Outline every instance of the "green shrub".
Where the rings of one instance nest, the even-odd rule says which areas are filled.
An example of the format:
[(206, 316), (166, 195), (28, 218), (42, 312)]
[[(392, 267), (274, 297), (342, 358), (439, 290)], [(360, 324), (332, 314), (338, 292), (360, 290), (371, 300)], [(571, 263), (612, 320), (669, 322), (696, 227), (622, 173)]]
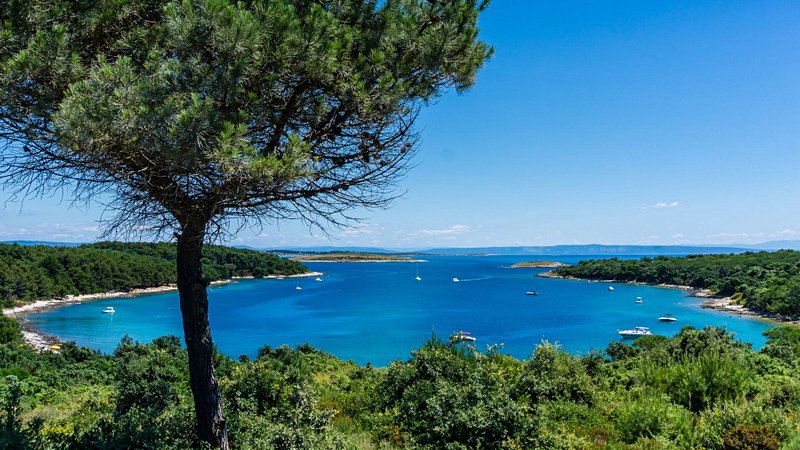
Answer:
[(773, 430), (769, 426), (761, 425), (738, 424), (726, 432), (723, 437), (724, 450), (776, 450), (781, 447), (781, 443)]
[(394, 363), (389, 367), (386, 378), (383, 410), (395, 410), (397, 423), (410, 443), (421, 448), (503, 448), (507, 446), (529, 448), (533, 445), (529, 440), (535, 436), (533, 417), (526, 415), (524, 406), (513, 400), (510, 391), (510, 383), (501, 378), (496, 370), (503, 368), (505, 363), (495, 364), (494, 360), (483, 355), (467, 354), (460, 350), (440, 343), (435, 345), (428, 345), (413, 353), (412, 359), (407, 363)]
[(697, 357), (683, 357), (677, 362), (665, 366), (648, 361), (641, 364), (641, 382), (646, 386), (652, 387), (669, 396), (674, 402), (683, 406), (693, 412), (699, 412), (720, 401), (738, 398), (742, 396), (750, 390), (752, 379), (752, 375), (748, 368), (733, 358), (716, 353), (706, 352)]
[(21, 337), (20, 331), (20, 327), (17, 321), (12, 318), (6, 316), (0, 313), (0, 344), (9, 343), (18, 341)]
[(690, 433), (691, 415), (687, 410), (672, 404), (666, 399), (659, 395), (647, 395), (641, 398), (632, 399), (623, 403), (617, 415), (616, 428), (622, 440), (627, 443), (633, 443), (643, 437), (651, 437), (663, 434), (673, 440), (677, 440), (683, 435)]
[(515, 390), (516, 395), (527, 397), (532, 404), (544, 401), (563, 400), (586, 404), (591, 404), (593, 400), (593, 387), (591, 378), (587, 375), (586, 370), (580, 359), (560, 350), (554, 345), (546, 342), (536, 347), (531, 358), (523, 364), (523, 371)]
[[(723, 450), (727, 448), (726, 440), (730, 431), (742, 425), (747, 425), (761, 431), (746, 434), (749, 435), (770, 435), (764, 430), (769, 429), (774, 436), (780, 441), (791, 435), (797, 425), (790, 422), (788, 417), (779, 409), (767, 407), (751, 402), (725, 402), (705, 411), (700, 414), (698, 422), (700, 426), (697, 432), (700, 438), (702, 447), (709, 449)], [(742, 434), (737, 431), (736, 436)]]

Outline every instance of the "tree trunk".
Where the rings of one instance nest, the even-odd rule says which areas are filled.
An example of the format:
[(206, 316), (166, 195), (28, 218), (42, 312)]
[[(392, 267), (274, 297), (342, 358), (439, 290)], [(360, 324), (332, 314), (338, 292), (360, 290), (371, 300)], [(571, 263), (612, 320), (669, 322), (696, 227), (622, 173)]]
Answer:
[(205, 235), (204, 224), (183, 225), (177, 246), (177, 280), (186, 346), (188, 351), (190, 380), (195, 406), (195, 411), (199, 437), (214, 448), (229, 450), (227, 431), (222, 407), (221, 396), (212, 360), (213, 348), (208, 313), (208, 301), (206, 289), (209, 283), (203, 276), (201, 264), (203, 240)]

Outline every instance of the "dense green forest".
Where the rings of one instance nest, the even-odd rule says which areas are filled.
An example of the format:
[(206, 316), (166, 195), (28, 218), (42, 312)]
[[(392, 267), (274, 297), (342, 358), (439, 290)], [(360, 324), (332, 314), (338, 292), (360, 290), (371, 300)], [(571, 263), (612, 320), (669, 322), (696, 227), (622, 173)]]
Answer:
[[(236, 361), (218, 353), (215, 360), (234, 449), (244, 449), (702, 449), (796, 449), (800, 443), (800, 328), (788, 327), (768, 331), (769, 341), (762, 351), (755, 351), (720, 329), (698, 330), (686, 327), (674, 338), (651, 336), (628, 343), (612, 343), (605, 352), (574, 356), (544, 342), (524, 361), (500, 354), (496, 345), (482, 352), (460, 344), (432, 339), (404, 360), (379, 369), (343, 361), (305, 345), (295, 348), (262, 348), (254, 361), (242, 356)], [(103, 355), (65, 343), (60, 353), (37, 353), (20, 343), (15, 321), (0, 317), (0, 449), (197, 449), (185, 353), (178, 337), (163, 337), (146, 346), (123, 339), (113, 355)]]
[[(176, 279), (176, 245), (166, 243), (136, 243), (102, 242), (75, 247), (23, 246), (12, 244), (0, 244), (0, 304), (7, 306), (39, 299), (157, 286), (174, 283)], [(205, 246), (203, 252), (203, 266), (205, 274), (210, 280), (219, 280), (237, 276), (263, 276), (277, 274), (287, 275), (303, 273), (307, 270), (302, 264), (263, 252), (218, 246)]]
[(751, 252), (739, 254), (711, 255), (691, 255), (684, 257), (670, 257), (662, 256), (635, 260), (605, 259), (582, 261), (577, 265), (559, 268), (554, 271), (555, 275), (596, 280), (610, 280), (622, 282), (638, 282), (650, 284), (667, 284), (687, 286), (700, 289), (709, 289), (722, 296), (734, 296), (742, 301), (745, 306), (755, 310), (800, 316), (800, 252), (787, 250), (772, 252)]

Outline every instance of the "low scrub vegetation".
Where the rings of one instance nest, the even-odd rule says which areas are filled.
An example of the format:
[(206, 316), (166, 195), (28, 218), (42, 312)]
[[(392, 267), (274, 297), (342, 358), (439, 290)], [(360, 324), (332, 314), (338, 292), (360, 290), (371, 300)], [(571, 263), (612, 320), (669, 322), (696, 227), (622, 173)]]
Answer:
[[(755, 351), (721, 329), (683, 329), (675, 338), (647, 337), (628, 344), (614, 343), (606, 354), (571, 355), (546, 342), (536, 347), (529, 358), (521, 361), (501, 353), (496, 345), (480, 351), (460, 343), (446, 343), (434, 337), (404, 360), (382, 368), (355, 365), (305, 345), (296, 347), (262, 348), (254, 360), (243, 356), (236, 360), (217, 354), (215, 358), (234, 449), (607, 449), (787, 449), (799, 442), (800, 410), (800, 332), (794, 328), (780, 328), (768, 333), (769, 341), (762, 351)], [(0, 449), (177, 449), (202, 448), (196, 437), (185, 353), (177, 336), (162, 337), (147, 345), (124, 339), (112, 355), (105, 355), (67, 343), (59, 353), (37, 353), (21, 344), (15, 328), (4, 317), (0, 345)]]

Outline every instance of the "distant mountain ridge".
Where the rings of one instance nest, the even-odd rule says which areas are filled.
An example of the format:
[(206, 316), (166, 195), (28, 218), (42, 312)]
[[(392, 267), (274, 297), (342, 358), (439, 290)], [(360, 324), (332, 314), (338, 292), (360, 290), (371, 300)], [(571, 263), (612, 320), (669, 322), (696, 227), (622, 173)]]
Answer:
[(785, 240), (783, 241), (772, 241), (756, 244), (706, 245), (624, 245), (592, 244), (537, 246), (460, 247), (393, 249), (370, 247), (325, 246), (308, 247), (292, 246), (277, 248), (273, 247), (265, 250), (280, 252), (309, 252), (313, 253), (346, 252), (459, 255), (488, 254), (511, 255), (548, 255), (552, 256), (565, 255), (673, 255), (700, 254), (742, 253), (752, 251), (767, 251), (784, 249), (795, 250), (800, 250), (800, 240)]
[[(234, 245), (230, 247), (284, 253), (317, 253), (350, 252), (398, 254), (408, 254), (417, 253), (455, 255), (478, 254), (527, 255), (626, 255), (672, 255), (693, 254), (738, 253), (752, 251), (789, 249), (800, 250), (800, 240), (780, 240), (753, 244), (709, 245), (622, 245), (594, 244), (539, 246), (509, 246), (452, 248), (390, 248), (355, 246), (295, 246), (265, 247), (246, 245)], [(7, 244), (75, 247), (83, 243), (60, 242), (29, 240), (7, 240), (1, 242)]]
[(675, 255), (698, 254), (742, 253), (761, 249), (729, 246), (708, 246), (636, 245), (612, 245), (589, 244), (585, 245), (527, 246), (514, 246), (450, 248), (404, 249), (391, 249), (364, 247), (287, 247), (264, 249), (270, 251), (280, 253), (327, 253), (350, 252), (398, 254), (461, 255), (483, 255), (487, 254), (508, 255), (548, 255), (552, 256), (565, 255), (596, 255), (600, 256), (615, 255)]
[(673, 255), (700, 254), (733, 253), (741, 253), (754, 250), (749, 248), (733, 247), (692, 246), (652, 245), (612, 245), (588, 244), (586, 245), (527, 246), (459, 248), (439, 248), (424, 250), (423, 253), (454, 255), (465, 254), (489, 254), (512, 255), (549, 255), (553, 256), (564, 255)]
[(777, 240), (775, 241), (769, 241), (762, 243), (758, 244), (742, 245), (735, 245), (733, 246), (746, 248), (750, 249), (769, 250), (778, 250), (782, 249), (793, 250), (800, 250), (800, 240)]
[(335, 246), (311, 246), (307, 247), (299, 246), (289, 246), (258, 248), (250, 246), (234, 246), (234, 247), (265, 250), (278, 253), (332, 253), (347, 252), (370, 253), (387, 253), (385, 254), (417, 252), (415, 250), (403, 249), (389, 249), (373, 247), (357, 247)]

